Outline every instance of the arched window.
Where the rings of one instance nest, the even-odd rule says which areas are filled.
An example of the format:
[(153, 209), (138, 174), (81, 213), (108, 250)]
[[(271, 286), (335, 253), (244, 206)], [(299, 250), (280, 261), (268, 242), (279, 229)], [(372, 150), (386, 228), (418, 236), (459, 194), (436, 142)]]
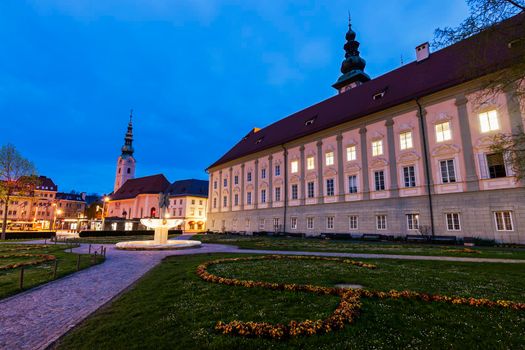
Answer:
[(127, 174), (130, 174), (131, 169), (129, 168), (127, 168)]
[(118, 168), (118, 174), (122, 173), (121, 172), (121, 168)]

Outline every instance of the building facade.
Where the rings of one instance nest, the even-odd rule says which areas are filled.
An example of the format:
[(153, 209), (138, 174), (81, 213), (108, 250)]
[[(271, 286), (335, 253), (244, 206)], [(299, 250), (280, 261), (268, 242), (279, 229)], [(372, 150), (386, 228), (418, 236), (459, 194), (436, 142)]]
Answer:
[[(364, 71), (365, 61), (360, 57), (355, 33), (350, 26), (346, 35), (345, 56), (341, 69), (342, 75), (334, 85), (339, 94), (261, 129), (253, 129), (222, 157), (209, 167), (209, 196), (208, 226), (211, 231), (263, 231), (296, 232), (311, 235), (326, 233), (374, 233), (400, 236), (424, 233), (462, 237), (477, 237), (512, 243), (525, 243), (525, 183), (517, 181), (507, 155), (493, 152), (490, 147), (494, 136), (500, 133), (508, 134), (523, 129), (525, 120), (513, 87), (480, 102), (486, 80), (499, 70), (512, 64), (522, 54), (511, 44), (520, 31), (524, 31), (524, 15), (518, 15), (499, 26), (505, 30), (483, 33), (431, 54), (428, 43), (416, 47), (417, 60), (372, 80)], [(479, 41), (489, 42), (489, 50), (478, 45)]]
[(188, 232), (201, 232), (206, 230), (206, 216), (208, 181), (192, 179), (176, 181), (171, 183), (161, 174), (128, 180), (115, 194), (111, 195), (107, 205), (107, 212), (105, 222), (105, 229), (114, 230), (133, 230), (144, 229), (140, 223), (141, 218), (161, 218), (159, 206), (160, 195), (169, 195), (169, 204), (167, 211), (169, 218), (182, 219), (182, 224), (176, 228)]
[(59, 214), (57, 216), (56, 228), (61, 230), (76, 231), (84, 230), (88, 228), (88, 220), (86, 210), (86, 193), (67, 193), (57, 192), (55, 197), (56, 208)]

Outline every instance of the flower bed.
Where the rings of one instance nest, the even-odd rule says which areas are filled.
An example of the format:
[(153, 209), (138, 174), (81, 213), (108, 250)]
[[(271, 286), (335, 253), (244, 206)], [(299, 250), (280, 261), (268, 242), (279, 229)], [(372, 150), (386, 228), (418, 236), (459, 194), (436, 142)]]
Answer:
[(361, 308), (361, 298), (394, 299), (410, 299), (428, 302), (441, 302), (458, 305), (467, 305), (477, 307), (497, 307), (525, 311), (525, 304), (506, 300), (492, 300), (480, 298), (469, 298), (428, 294), (415, 292), (407, 290), (402, 291), (392, 290), (387, 292), (362, 289), (347, 289), (309, 285), (274, 283), (221, 277), (207, 272), (208, 267), (219, 264), (243, 261), (270, 260), (286, 259), (291, 260), (308, 260), (333, 261), (370, 269), (376, 269), (375, 265), (343, 258), (310, 256), (299, 256), (269, 255), (263, 256), (220, 259), (206, 262), (197, 267), (197, 275), (204, 281), (232, 286), (239, 286), (247, 288), (259, 287), (274, 290), (308, 292), (320, 295), (333, 295), (340, 296), (341, 300), (338, 306), (330, 316), (325, 319), (298, 321), (292, 320), (287, 325), (262, 322), (247, 322), (235, 320), (227, 323), (220, 321), (216, 323), (215, 329), (222, 333), (248, 337), (263, 337), (277, 339), (282, 339), (287, 337), (306, 336), (317, 334), (328, 333), (334, 330), (341, 329), (347, 324), (351, 324), (358, 315)]
[(5, 255), (0, 255), (0, 259), (18, 258), (23, 257), (37, 258), (38, 259), (28, 261), (10, 264), (4, 265), (0, 265), (0, 270), (6, 270), (15, 269), (21, 267), (38, 265), (42, 263), (50, 261), (54, 261), (56, 258), (55, 256), (46, 254), (9, 254)]

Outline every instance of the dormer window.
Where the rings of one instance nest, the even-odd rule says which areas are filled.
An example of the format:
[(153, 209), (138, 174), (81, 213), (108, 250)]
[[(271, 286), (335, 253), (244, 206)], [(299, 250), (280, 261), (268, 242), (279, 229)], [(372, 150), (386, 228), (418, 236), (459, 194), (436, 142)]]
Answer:
[(374, 101), (377, 100), (382, 99), (384, 96), (386, 92), (386, 90), (384, 90), (380, 92), (373, 95), (372, 97)]
[(305, 122), (305, 126), (308, 126), (313, 124), (316, 118), (317, 117), (314, 117), (306, 121)]

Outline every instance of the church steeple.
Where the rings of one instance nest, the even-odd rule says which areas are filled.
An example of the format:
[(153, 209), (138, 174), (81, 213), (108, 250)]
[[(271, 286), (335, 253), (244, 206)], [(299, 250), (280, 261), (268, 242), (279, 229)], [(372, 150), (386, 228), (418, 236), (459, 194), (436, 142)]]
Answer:
[(130, 113), (129, 121), (126, 134), (124, 140), (124, 144), (122, 148), (121, 147), (122, 155), (123, 157), (130, 156), (132, 156), (134, 151), (132, 144), (133, 140), (133, 133), (132, 118), (132, 114), (133, 110), (131, 110)]
[(352, 29), (350, 15), (349, 18), (348, 30), (345, 37), (346, 38), (346, 42), (344, 46), (345, 54), (345, 58), (341, 65), (341, 75), (335, 84), (331, 85), (341, 93), (346, 91), (363, 83), (370, 80), (370, 78), (364, 71), (366, 61), (360, 57), (360, 54), (358, 50), (360, 43), (355, 40), (356, 34)]
[(117, 160), (117, 165), (115, 181), (114, 186), (114, 192), (117, 192), (120, 187), (128, 180), (134, 178), (135, 172), (135, 164), (136, 162), (133, 156), (134, 150), (132, 145), (133, 139), (132, 110), (131, 110), (126, 134), (124, 140), (124, 144), (121, 149), (121, 154)]

